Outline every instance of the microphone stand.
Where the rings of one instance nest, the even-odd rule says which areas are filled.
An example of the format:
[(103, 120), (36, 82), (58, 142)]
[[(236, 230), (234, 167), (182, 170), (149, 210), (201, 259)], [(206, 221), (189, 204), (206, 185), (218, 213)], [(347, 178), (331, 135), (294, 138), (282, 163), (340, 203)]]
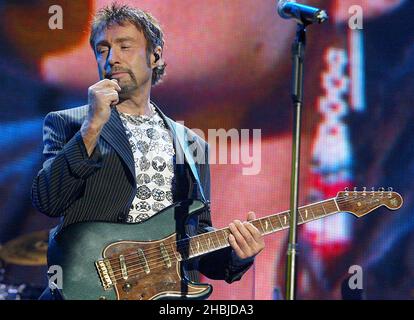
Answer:
[(296, 266), (297, 244), (298, 195), (299, 191), (300, 140), (301, 134), (301, 119), (303, 100), (303, 70), (306, 42), (306, 30), (307, 24), (303, 23), (298, 23), (296, 37), (292, 47), (292, 60), (293, 68), (292, 91), (292, 99), (294, 107), (293, 128), (291, 171), (290, 202), (289, 239), (287, 254), (286, 277), (286, 300), (294, 300), (296, 296)]

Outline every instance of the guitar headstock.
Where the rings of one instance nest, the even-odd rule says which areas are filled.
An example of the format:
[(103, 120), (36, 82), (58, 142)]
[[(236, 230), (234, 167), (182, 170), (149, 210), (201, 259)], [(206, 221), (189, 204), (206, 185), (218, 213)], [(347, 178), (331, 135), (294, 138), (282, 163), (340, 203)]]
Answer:
[(345, 191), (338, 192), (336, 199), (335, 199), (338, 205), (340, 211), (349, 212), (358, 217), (361, 217), (382, 206), (386, 206), (389, 210), (397, 210), (402, 206), (403, 202), (402, 196), (398, 193), (394, 192), (392, 188), (388, 188), (388, 190), (381, 188), (377, 191), (366, 191), (365, 186), (362, 191), (357, 191), (355, 187), (353, 191), (349, 191), (346, 187)]

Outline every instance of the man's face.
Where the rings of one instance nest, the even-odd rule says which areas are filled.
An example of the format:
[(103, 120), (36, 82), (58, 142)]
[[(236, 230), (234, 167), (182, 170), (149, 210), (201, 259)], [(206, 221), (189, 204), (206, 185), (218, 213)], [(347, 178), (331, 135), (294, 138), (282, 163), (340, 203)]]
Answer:
[(151, 84), (152, 70), (148, 63), (146, 47), (146, 40), (143, 33), (136, 28), (132, 23), (126, 23), (122, 25), (115, 24), (98, 33), (95, 42), (95, 51), (99, 74), (101, 79), (107, 78), (117, 80), (122, 90), (119, 94), (120, 99), (125, 99), (131, 96), (132, 93), (144, 85)]

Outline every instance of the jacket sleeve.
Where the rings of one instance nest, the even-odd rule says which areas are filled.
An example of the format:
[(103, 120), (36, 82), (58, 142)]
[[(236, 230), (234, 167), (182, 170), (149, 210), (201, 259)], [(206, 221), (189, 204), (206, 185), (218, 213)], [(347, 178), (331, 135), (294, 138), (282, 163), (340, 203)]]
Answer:
[[(208, 278), (216, 280), (224, 280), (229, 283), (240, 280), (242, 277), (254, 263), (254, 258), (245, 259), (241, 259), (236, 255), (234, 250), (230, 247), (210, 253), (201, 257), (199, 261), (199, 271)], [(206, 153), (206, 160), (204, 164), (200, 164), (200, 181), (207, 201), (210, 201), (210, 175), (208, 144), (206, 144), (205, 155)], [(215, 230), (212, 226), (210, 210), (200, 214), (199, 218), (198, 233), (202, 233)]]
[(60, 114), (56, 112), (52, 112), (47, 115), (44, 121), (43, 132), (43, 138), (44, 148), (43, 152), (45, 159), (43, 166), (33, 181), (31, 195), (33, 205), (41, 212), (49, 216), (56, 217), (64, 215), (64, 211), (79, 197), (82, 195), (85, 185), (85, 181), (95, 172), (101, 168), (102, 158), (98, 145), (92, 154), (89, 158), (79, 130), (73, 134), (71, 127)]

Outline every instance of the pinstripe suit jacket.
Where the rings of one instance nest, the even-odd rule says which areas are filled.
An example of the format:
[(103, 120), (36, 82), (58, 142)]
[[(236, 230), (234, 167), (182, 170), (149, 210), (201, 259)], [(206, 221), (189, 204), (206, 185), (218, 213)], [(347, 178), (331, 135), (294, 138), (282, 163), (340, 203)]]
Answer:
[[(52, 234), (56, 235), (63, 228), (73, 223), (87, 221), (125, 222), (130, 207), (136, 192), (135, 167), (133, 155), (123, 126), (116, 108), (112, 110), (109, 121), (105, 124), (95, 149), (89, 158), (80, 133), (80, 128), (88, 113), (88, 105), (50, 113), (45, 117), (43, 133), (45, 162), (32, 184), (32, 203), (41, 212), (51, 217), (61, 217), (61, 222)], [(206, 201), (210, 200), (210, 177), (208, 159), (208, 144), (191, 131), (167, 117), (156, 107), (161, 116), (172, 133), (177, 160), (175, 172), (178, 187), (174, 195), (175, 201), (191, 198), (200, 198)], [(223, 279), (230, 283), (240, 279), (251, 265), (253, 261), (238, 261), (231, 249), (227, 248), (204, 256), (186, 266), (189, 278), (194, 281), (198, 281), (198, 270), (211, 279)], [(212, 230), (210, 212), (207, 211), (199, 215), (196, 222), (185, 226), (186, 233), (192, 235)], [(195, 161), (195, 166), (191, 167), (182, 151), (182, 146), (191, 143), (191, 149), (204, 154), (197, 154), (197, 159), (203, 159), (206, 161)], [(179, 125), (187, 136), (186, 141), (176, 133)], [(195, 142), (196, 148), (192, 147)]]

